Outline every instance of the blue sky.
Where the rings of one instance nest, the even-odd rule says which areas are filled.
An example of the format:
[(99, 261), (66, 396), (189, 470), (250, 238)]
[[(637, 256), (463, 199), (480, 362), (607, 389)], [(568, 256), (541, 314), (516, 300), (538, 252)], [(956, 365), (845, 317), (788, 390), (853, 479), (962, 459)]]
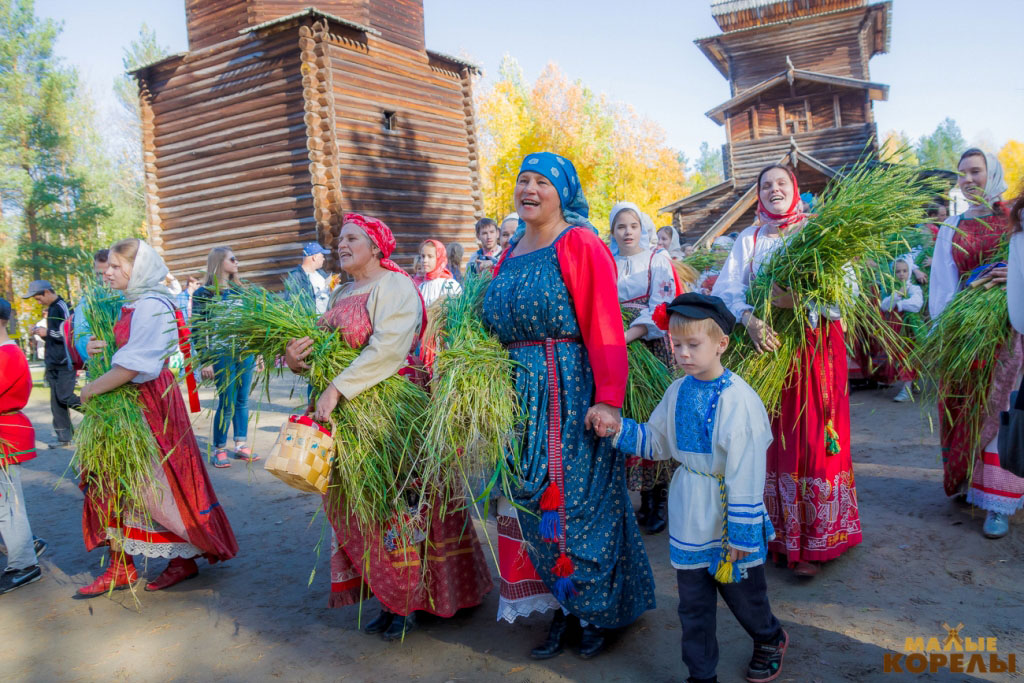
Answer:
[[(483, 66), (486, 78), (494, 74), (505, 53), (515, 57), (531, 81), (552, 61), (568, 75), (661, 124), (669, 144), (694, 158), (703, 139), (720, 146), (725, 132), (702, 114), (729, 97), (726, 82), (693, 44), (693, 39), (719, 33), (706, 0), (559, 0), (514, 0), (425, 0), (426, 38), (429, 48), (469, 58)], [(914, 138), (932, 131), (946, 115), (956, 119), (969, 142), (997, 148), (1010, 138), (1024, 139), (1021, 121), (1024, 110), (1024, 51), (1021, 29), (1024, 24), (1024, 0), (983, 0), (973, 3), (950, 0), (894, 0), (892, 51), (871, 61), (871, 79), (891, 85), (889, 101), (874, 104), (879, 130), (902, 129)], [(37, 0), (36, 14), (62, 21), (64, 30), (58, 42), (57, 53), (80, 72), (102, 110), (112, 106), (111, 84), (121, 70), (122, 48), (136, 36), (143, 21), (155, 29), (160, 42), (175, 52), (187, 49), (183, 0)]]

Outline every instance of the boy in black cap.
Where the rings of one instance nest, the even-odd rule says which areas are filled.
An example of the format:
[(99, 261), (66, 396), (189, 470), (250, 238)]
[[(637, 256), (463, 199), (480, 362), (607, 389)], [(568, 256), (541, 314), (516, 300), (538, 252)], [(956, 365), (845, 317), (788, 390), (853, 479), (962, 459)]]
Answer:
[(763, 503), (766, 451), (772, 440), (769, 418), (759, 397), (744, 380), (721, 365), (735, 319), (720, 298), (691, 292), (677, 297), (654, 322), (670, 332), (675, 363), (688, 375), (672, 384), (646, 424), (625, 419), (614, 443), (621, 451), (654, 460), (676, 459), (680, 463), (669, 489), (670, 560), (677, 571), (683, 659), (693, 682), (717, 681), (718, 646), (715, 636), (717, 594), (721, 594), (729, 608), (754, 641), (754, 651), (745, 678), (757, 683), (778, 677), (789, 638), (771, 611), (766, 592), (764, 567), (766, 544), (775, 534)]

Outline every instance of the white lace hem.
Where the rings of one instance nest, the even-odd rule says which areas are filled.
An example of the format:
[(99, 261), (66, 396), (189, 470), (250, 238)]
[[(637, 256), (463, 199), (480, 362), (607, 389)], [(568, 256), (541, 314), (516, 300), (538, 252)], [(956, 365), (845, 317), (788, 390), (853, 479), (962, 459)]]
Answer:
[(967, 496), (967, 502), (977, 507), (986, 511), (1000, 513), (1009, 516), (1011, 516), (1024, 507), (1024, 496), (1018, 497), (1004, 496), (979, 490), (972, 487), (969, 490)]
[(131, 539), (125, 539), (117, 529), (107, 528), (107, 537), (116, 543), (125, 553), (132, 556), (141, 555), (148, 558), (162, 558), (166, 559), (177, 558), (187, 559), (200, 556), (204, 553), (195, 546), (187, 542), (177, 543), (154, 543)]
[(509, 600), (500, 596), (497, 617), (497, 621), (505, 621), (511, 624), (519, 617), (526, 617), (536, 612), (541, 614), (561, 607), (551, 592), (515, 600)]

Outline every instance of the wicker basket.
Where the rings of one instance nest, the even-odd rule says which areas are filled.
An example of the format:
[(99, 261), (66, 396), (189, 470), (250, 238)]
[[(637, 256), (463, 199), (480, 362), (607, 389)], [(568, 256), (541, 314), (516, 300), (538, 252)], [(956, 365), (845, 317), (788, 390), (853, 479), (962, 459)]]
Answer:
[(292, 415), (282, 427), (278, 440), (265, 463), (264, 469), (294, 488), (308, 492), (325, 494), (327, 489), (334, 444), (331, 434), (327, 429), (314, 422), (310, 417)]

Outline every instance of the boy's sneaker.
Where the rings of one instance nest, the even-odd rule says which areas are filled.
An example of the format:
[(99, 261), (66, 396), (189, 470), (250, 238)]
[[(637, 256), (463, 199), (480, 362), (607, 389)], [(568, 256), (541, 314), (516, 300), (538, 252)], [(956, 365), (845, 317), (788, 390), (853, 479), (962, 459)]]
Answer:
[(40, 566), (34, 565), (24, 569), (10, 569), (4, 572), (0, 577), (0, 594), (7, 593), (28, 584), (35, 582), (42, 578)]
[(746, 679), (752, 683), (761, 683), (774, 680), (780, 674), (784, 655), (788, 646), (788, 634), (783, 630), (779, 641), (775, 644), (761, 644), (755, 643), (753, 655), (748, 667)]

